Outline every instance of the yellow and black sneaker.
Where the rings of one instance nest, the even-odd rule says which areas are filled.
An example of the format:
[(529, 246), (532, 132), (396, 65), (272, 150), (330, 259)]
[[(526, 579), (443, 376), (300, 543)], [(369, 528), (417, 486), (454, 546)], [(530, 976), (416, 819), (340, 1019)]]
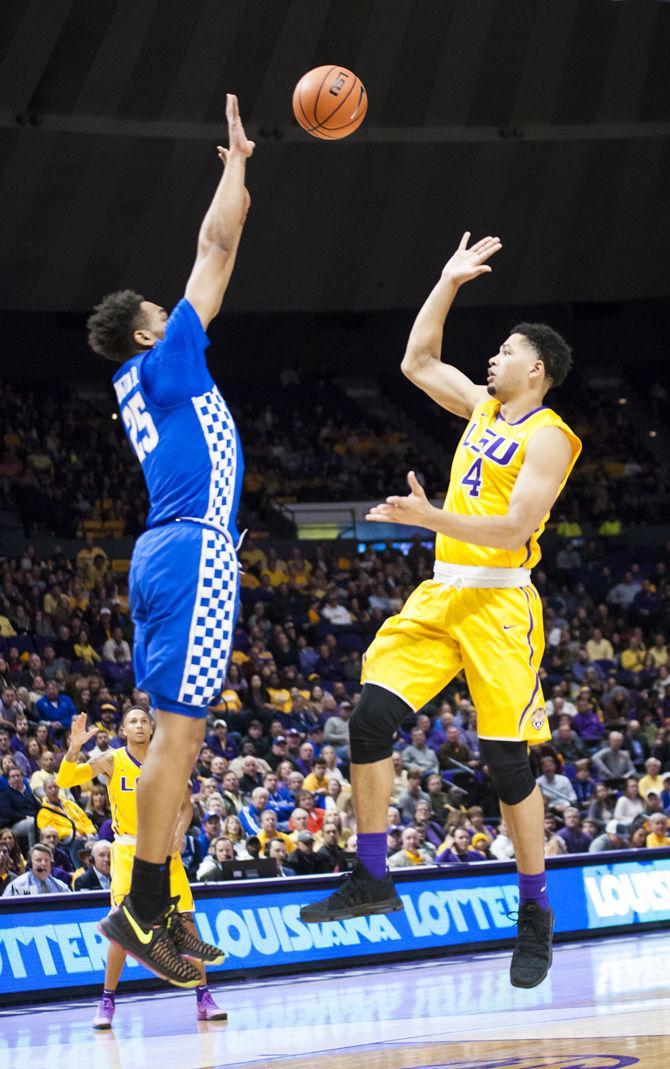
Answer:
[(108, 939), (129, 954), (153, 973), (177, 987), (186, 988), (194, 988), (202, 984), (202, 974), (193, 963), (180, 956), (168, 929), (168, 916), (164, 913), (155, 924), (147, 925), (136, 917), (127, 903), (123, 902), (119, 908), (111, 913), (98, 924), (98, 930)]
[(168, 932), (178, 953), (184, 956), (209, 965), (221, 965), (225, 959), (225, 953), (216, 946), (203, 941), (192, 931), (179, 912), (172, 910), (167, 919)]

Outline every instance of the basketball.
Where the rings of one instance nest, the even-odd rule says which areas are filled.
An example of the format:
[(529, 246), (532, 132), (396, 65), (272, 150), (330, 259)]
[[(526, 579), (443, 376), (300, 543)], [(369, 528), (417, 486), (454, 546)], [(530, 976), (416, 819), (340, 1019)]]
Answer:
[(300, 126), (312, 136), (327, 140), (335, 140), (347, 137), (360, 126), (367, 112), (367, 94), (361, 79), (351, 71), (343, 67), (324, 65), (307, 72), (298, 82), (293, 92), (293, 111)]

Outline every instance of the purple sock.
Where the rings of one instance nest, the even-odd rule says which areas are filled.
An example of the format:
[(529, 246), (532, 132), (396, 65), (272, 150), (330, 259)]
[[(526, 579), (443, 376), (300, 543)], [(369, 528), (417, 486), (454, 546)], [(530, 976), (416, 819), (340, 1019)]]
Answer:
[(387, 840), (386, 832), (380, 833), (363, 833), (357, 835), (357, 854), (358, 858), (374, 879), (383, 879), (386, 874)]
[(103, 987), (103, 997), (115, 1002), (115, 998), (116, 990), (110, 990)]
[(197, 1003), (200, 1003), (205, 994), (208, 993), (208, 987), (205, 983), (205, 985), (200, 985), (196, 987), (196, 995)]
[(547, 885), (546, 872), (531, 875), (518, 872), (520, 904), (524, 904), (532, 902), (536, 904), (545, 911), (549, 909), (549, 904), (546, 891)]

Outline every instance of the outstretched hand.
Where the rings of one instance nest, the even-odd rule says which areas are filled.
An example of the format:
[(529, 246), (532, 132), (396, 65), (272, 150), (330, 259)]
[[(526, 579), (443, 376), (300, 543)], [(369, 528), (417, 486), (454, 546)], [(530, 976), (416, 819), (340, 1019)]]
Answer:
[(226, 101), (226, 114), (228, 125), (228, 137), (229, 145), (227, 149), (222, 146), (217, 146), (217, 153), (224, 164), (228, 162), (229, 156), (233, 153), (237, 153), (247, 158), (251, 156), (255, 147), (255, 143), (247, 138), (240, 116), (237, 97), (233, 94), (227, 94)]
[(98, 728), (95, 726), (87, 730), (87, 715), (84, 711), (72, 718), (71, 724), (70, 745), (71, 749), (80, 749), (91, 739), (97, 734)]
[(366, 515), (366, 519), (370, 521), (392, 523), (430, 528), (430, 517), (433, 507), (428, 500), (425, 492), (414, 472), (410, 471), (407, 477), (410, 492), (406, 497), (396, 496), (387, 497), (386, 502), (372, 507)]
[(483, 274), (491, 272), (492, 268), (486, 264), (487, 260), (502, 248), (502, 243), (499, 237), (488, 236), (475, 243), (471, 248), (467, 247), (471, 236), (470, 232), (465, 232), (457, 249), (445, 266), (442, 272), (442, 276), (451, 279), (456, 285), (460, 285)]

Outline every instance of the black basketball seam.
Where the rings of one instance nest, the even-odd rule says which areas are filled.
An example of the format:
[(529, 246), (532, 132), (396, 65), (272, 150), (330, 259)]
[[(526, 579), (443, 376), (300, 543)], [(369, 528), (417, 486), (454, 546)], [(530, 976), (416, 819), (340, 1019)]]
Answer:
[(302, 100), (302, 96), (300, 92), (298, 94), (298, 99), (300, 106), (300, 108), (307, 124), (307, 126), (303, 127), (307, 132), (311, 132), (316, 129), (317, 129), (319, 124), (314, 125), (308, 117), (303, 104)]
[[(325, 129), (336, 131), (344, 128), (352, 124), (350, 123), (356, 120), (350, 120), (350, 122), (336, 127), (325, 127)], [(364, 87), (361, 82), (361, 88), (362, 92), (365, 96), (367, 101), (367, 94)], [(361, 123), (365, 117), (367, 113), (367, 102), (366, 103), (366, 109), (363, 116), (360, 121)], [(358, 106), (360, 108), (360, 100)]]
[[(333, 71), (340, 69), (332, 65), (324, 76), (314, 99), (314, 116), (316, 119), (318, 112), (318, 104), (319, 98), (327, 79), (329, 78)], [(317, 127), (322, 124), (317, 121)]]
[[(298, 96), (301, 110), (308, 125), (304, 128), (306, 131), (311, 133), (319, 128), (321, 124), (317, 121), (314, 125), (307, 115), (307, 114), (302, 101), (302, 94), (299, 89)], [(318, 98), (325, 82), (333, 70), (340, 69), (334, 66), (331, 66), (325, 75), (314, 99), (314, 118), (316, 118)]]
[[(354, 74), (353, 83), (345, 97), (339, 102), (337, 106), (327, 117), (324, 121), (329, 121), (333, 117), (346, 101), (353, 91), (358, 83), (362, 84), (358, 76)], [(315, 117), (318, 110), (318, 101), (321, 90), (323, 88), (323, 84), (320, 88), (315, 101)], [(330, 68), (340, 70), (343, 68)], [(348, 125), (347, 123), (342, 125)]]

